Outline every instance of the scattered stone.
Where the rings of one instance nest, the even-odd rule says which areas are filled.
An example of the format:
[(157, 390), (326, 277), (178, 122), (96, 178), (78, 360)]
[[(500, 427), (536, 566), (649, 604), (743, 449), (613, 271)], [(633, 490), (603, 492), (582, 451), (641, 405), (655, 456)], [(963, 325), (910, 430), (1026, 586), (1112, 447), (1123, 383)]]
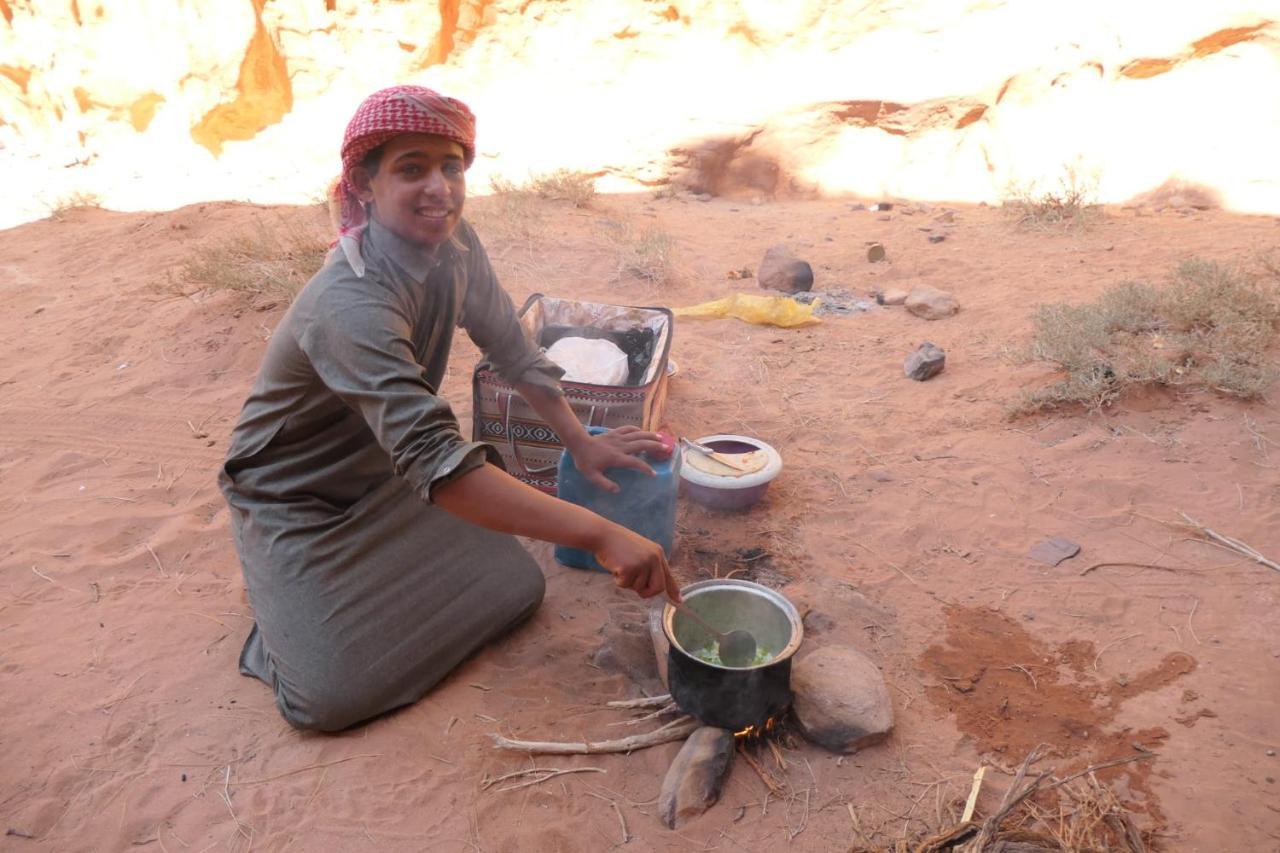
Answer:
[(886, 252), (884, 246), (879, 243), (871, 243), (867, 250), (867, 258), (869, 262), (876, 263), (884, 260), (886, 256)]
[(909, 295), (907, 291), (897, 288), (890, 288), (876, 294), (876, 300), (879, 304), (887, 306), (894, 306), (903, 305), (906, 301)]
[(934, 221), (942, 223), (951, 223), (955, 221), (955, 212), (947, 210), (935, 218)]
[(767, 250), (759, 266), (758, 277), (761, 288), (784, 291), (790, 293), (809, 291), (812, 287), (814, 279), (812, 268), (808, 263), (795, 257), (785, 245), (779, 244)]
[(930, 342), (923, 342), (919, 348), (908, 356), (904, 363), (904, 373), (907, 378), (919, 381), (925, 381), (944, 371), (946, 355), (943, 349)]
[(693, 196), (697, 201), (705, 203), (711, 201), (713, 197), (710, 193), (704, 193), (698, 193)]
[(1082, 550), (1080, 545), (1064, 538), (1054, 537), (1036, 544), (1030, 551), (1028, 556), (1032, 559), (1051, 566), (1056, 566), (1066, 560), (1076, 556)]
[(956, 314), (959, 309), (959, 305), (953, 296), (949, 293), (927, 285), (918, 285), (911, 290), (904, 304), (908, 311), (914, 315), (929, 320), (937, 320)]
[(732, 280), (739, 280), (750, 279), (754, 276), (752, 269), (749, 267), (741, 267), (743, 268), (730, 270), (726, 274), (726, 278)]
[(817, 650), (795, 662), (792, 675), (792, 688), (795, 695), (793, 710), (801, 731), (812, 741), (833, 752), (849, 754), (883, 741), (893, 729), (893, 711), (885, 680), (873, 662), (860, 652), (848, 647), (829, 646)]
[(865, 204), (861, 203), (854, 203), (850, 205), (850, 210), (855, 211), (861, 211), (869, 209)]
[(1276, 750), (1272, 749), (1267, 749), (1265, 754), (1270, 757), (1276, 756)]
[(935, 244), (943, 242), (947, 239), (946, 235), (942, 234), (932, 234), (928, 236), (928, 242)]
[(735, 750), (734, 734), (726, 729), (704, 726), (695, 730), (687, 739), (669, 768), (662, 785), (658, 803), (658, 813), (664, 825), (673, 830), (680, 821), (702, 814), (719, 800)]
[(868, 209), (872, 211), (888, 211), (893, 209), (893, 203), (881, 202), (876, 204), (871, 205)]
[(874, 480), (883, 483), (892, 482), (893, 478), (889, 472), (882, 468), (869, 468), (867, 474)]

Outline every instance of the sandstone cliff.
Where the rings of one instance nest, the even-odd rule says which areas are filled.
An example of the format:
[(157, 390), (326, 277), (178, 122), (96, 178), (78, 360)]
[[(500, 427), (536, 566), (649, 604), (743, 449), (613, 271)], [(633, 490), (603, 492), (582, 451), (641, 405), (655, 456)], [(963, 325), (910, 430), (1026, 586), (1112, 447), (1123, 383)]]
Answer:
[(0, 0), (0, 161), (8, 189), (0, 225), (35, 218), (74, 193), (94, 194), (114, 208), (162, 208), (213, 197), (289, 203), (316, 197), (334, 171), (342, 127), (360, 96), (394, 82), (423, 82), (466, 98), (480, 115), (481, 155), (471, 184), (480, 192), (494, 172), (516, 177), (561, 166), (599, 174), (604, 188), (631, 189), (674, 181), (700, 191), (768, 197), (816, 191), (996, 202), (1011, 186), (1054, 185), (1069, 169), (1104, 201), (1121, 201), (1173, 181), (1197, 186), (1231, 209), (1280, 212), (1280, 0), (1145, 0), (1048, 3), (1041, 0), (904, 0), (852, 3), (829, 0), (610, 0)]

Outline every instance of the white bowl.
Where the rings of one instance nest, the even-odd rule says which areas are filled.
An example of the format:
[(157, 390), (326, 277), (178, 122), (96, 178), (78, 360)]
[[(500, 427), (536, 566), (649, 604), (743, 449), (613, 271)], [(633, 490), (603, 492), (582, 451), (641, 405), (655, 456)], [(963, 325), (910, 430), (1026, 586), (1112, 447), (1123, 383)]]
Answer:
[[(734, 434), (716, 434), (695, 439), (698, 443), (724, 453), (762, 451), (766, 456), (766, 463), (759, 471), (738, 476), (720, 475), (703, 471), (689, 464), (681, 464), (680, 475), (686, 496), (698, 503), (713, 509), (745, 509), (760, 500), (767, 491), (769, 485), (778, 475), (783, 467), (780, 455), (772, 446), (758, 439)], [(698, 453), (695, 449), (686, 453)]]

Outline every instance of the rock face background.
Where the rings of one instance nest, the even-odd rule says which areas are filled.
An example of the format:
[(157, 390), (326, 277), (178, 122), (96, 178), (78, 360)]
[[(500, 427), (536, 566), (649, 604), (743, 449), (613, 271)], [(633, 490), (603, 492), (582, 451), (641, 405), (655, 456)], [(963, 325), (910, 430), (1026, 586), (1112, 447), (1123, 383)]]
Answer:
[(766, 198), (824, 192), (994, 203), (1014, 189), (1056, 189), (1069, 174), (1101, 201), (1117, 202), (1157, 190), (1252, 212), (1279, 214), (1280, 210), (1280, 0), (1217, 0), (1211, 3), (1093, 0), (1057, 5), (1035, 0), (923, 0), (854, 4), (830, 0), (612, 0), (40, 0), (0, 0), (0, 161), (7, 187), (0, 226), (38, 217), (76, 193), (92, 194), (117, 209), (156, 209), (214, 197), (297, 203), (318, 197), (335, 171), (342, 127), (361, 96), (395, 82), (423, 82), (467, 99), (480, 115), (481, 155), (471, 183), (482, 192), (495, 172), (512, 178), (560, 167), (597, 173), (605, 190), (637, 189), (673, 181), (696, 192)]

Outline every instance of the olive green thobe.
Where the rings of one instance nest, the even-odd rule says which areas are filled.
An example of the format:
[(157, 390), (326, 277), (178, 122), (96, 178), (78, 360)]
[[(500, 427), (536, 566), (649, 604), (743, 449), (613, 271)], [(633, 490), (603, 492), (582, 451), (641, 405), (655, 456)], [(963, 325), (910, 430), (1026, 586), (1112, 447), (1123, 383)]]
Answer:
[(545, 587), (540, 568), (515, 539), (466, 522), (431, 504), (433, 489), (499, 457), (491, 447), (464, 439), (449, 404), (439, 394), (455, 326), (463, 326), (497, 372), (509, 381), (533, 383), (557, 390), (561, 371), (527, 338), (508, 295), (500, 287), (474, 231), (464, 221), (433, 257), (374, 222), (370, 223), (362, 242), (363, 275), (338, 251), (304, 288), (271, 337), (259, 375), (241, 414), (220, 479), (256, 623), (241, 654), (240, 670), (271, 685), (285, 720), (300, 728), (338, 730), (418, 699), (474, 650), (534, 612)]

